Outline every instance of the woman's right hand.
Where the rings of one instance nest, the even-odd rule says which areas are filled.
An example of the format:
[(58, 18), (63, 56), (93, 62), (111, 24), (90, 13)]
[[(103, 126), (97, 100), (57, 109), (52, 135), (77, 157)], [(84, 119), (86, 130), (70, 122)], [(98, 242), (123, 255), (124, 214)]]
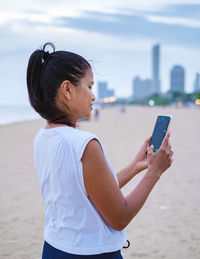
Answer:
[(156, 176), (161, 176), (164, 172), (166, 170), (171, 166), (173, 159), (172, 161), (173, 151), (171, 150), (171, 146), (169, 141), (170, 133), (171, 132), (167, 132), (165, 137), (163, 140), (162, 144), (157, 152), (153, 152), (154, 147), (153, 146), (153, 145), (148, 148), (147, 157), (148, 169), (149, 173), (154, 174), (158, 175)]

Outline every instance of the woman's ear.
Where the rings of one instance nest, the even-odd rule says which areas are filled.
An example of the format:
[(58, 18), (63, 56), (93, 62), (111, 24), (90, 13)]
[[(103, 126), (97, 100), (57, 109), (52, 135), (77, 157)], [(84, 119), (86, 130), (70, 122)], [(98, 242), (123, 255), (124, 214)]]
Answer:
[(69, 101), (72, 97), (72, 85), (70, 81), (68, 80), (64, 80), (66, 81), (63, 81), (60, 87), (61, 92), (63, 96), (64, 97), (68, 99)]

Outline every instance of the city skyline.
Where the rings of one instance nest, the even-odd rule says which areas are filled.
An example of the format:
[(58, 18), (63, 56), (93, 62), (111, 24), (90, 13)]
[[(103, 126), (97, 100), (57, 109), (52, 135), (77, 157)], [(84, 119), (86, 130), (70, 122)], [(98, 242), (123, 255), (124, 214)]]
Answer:
[[(139, 100), (150, 96), (156, 94), (161, 94), (165, 93), (161, 90), (160, 67), (160, 44), (156, 44), (152, 46), (152, 65), (151, 63), (152, 76), (150, 79), (148, 78), (142, 80), (140, 74), (140, 76), (136, 76), (133, 80), (133, 88), (132, 86), (133, 91), (132, 92), (133, 100)], [(181, 64), (175, 64), (170, 70), (169, 79), (170, 77), (170, 82), (169, 91), (174, 92), (185, 93), (185, 68), (180, 65)], [(190, 92), (196, 91), (200, 91), (200, 74), (198, 73), (197, 72), (193, 87), (193, 90)]]
[(94, 92), (97, 96), (97, 81), (107, 81), (110, 88), (115, 90), (116, 97), (129, 97), (132, 93), (132, 82), (134, 77), (141, 74), (141, 81), (152, 76), (151, 66), (152, 60), (151, 54), (152, 46), (158, 43), (161, 47), (160, 72), (161, 91), (167, 91), (170, 87), (170, 68), (177, 64), (181, 64), (185, 69), (185, 92), (192, 92), (196, 73), (200, 73), (200, 53), (199, 49), (200, 41), (200, 1), (186, 0), (167, 0), (163, 2), (156, 0), (145, 0), (140, 2), (133, 0), (106, 1), (106, 0), (97, 1), (85, 0), (84, 2), (79, 0), (59, 1), (51, 0), (47, 1), (33, 0), (18, 0), (14, 1), (8, 0), (0, 2), (0, 33), (1, 37), (0, 48), (0, 105), (28, 104), (26, 85), (26, 70), (28, 59), (31, 53), (48, 41), (54, 42), (57, 50), (66, 50), (77, 53), (85, 57), (91, 63), (94, 73)]

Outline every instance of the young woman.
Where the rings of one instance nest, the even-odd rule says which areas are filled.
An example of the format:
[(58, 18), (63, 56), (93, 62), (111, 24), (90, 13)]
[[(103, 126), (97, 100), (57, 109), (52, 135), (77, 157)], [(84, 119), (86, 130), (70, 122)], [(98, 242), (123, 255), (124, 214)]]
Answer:
[[(35, 138), (34, 147), (35, 162), (45, 206), (45, 221), (43, 259), (92, 258), (99, 259), (103, 258), (122, 259), (120, 249), (125, 245), (127, 238), (125, 228), (140, 210), (152, 189), (162, 174), (172, 163), (172, 151), (169, 142), (169, 131), (166, 135), (158, 152), (153, 153), (153, 147), (149, 147), (150, 137), (146, 140), (133, 161), (116, 175), (113, 170), (106, 155), (105, 151), (97, 136), (88, 132), (82, 131), (76, 128), (77, 121), (84, 118), (90, 118), (91, 112), (95, 98), (92, 88), (94, 82), (92, 69), (90, 65), (82, 56), (66, 51), (55, 51), (54, 44), (46, 43), (42, 49), (34, 51), (29, 60), (27, 72), (27, 83), (30, 103), (33, 107), (46, 121), (46, 126), (39, 130)], [(138, 185), (128, 196), (124, 197), (120, 190), (127, 182), (146, 168), (146, 173)], [(51, 46), (54, 52), (50, 53), (45, 48)]]

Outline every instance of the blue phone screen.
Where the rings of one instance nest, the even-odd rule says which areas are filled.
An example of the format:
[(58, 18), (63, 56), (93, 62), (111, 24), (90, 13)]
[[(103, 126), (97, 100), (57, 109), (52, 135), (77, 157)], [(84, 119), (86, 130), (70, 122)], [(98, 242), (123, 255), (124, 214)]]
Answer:
[(154, 152), (158, 151), (158, 150), (160, 147), (167, 131), (169, 124), (170, 120), (170, 116), (158, 116), (155, 126), (152, 136), (151, 142), (150, 145), (154, 144)]

